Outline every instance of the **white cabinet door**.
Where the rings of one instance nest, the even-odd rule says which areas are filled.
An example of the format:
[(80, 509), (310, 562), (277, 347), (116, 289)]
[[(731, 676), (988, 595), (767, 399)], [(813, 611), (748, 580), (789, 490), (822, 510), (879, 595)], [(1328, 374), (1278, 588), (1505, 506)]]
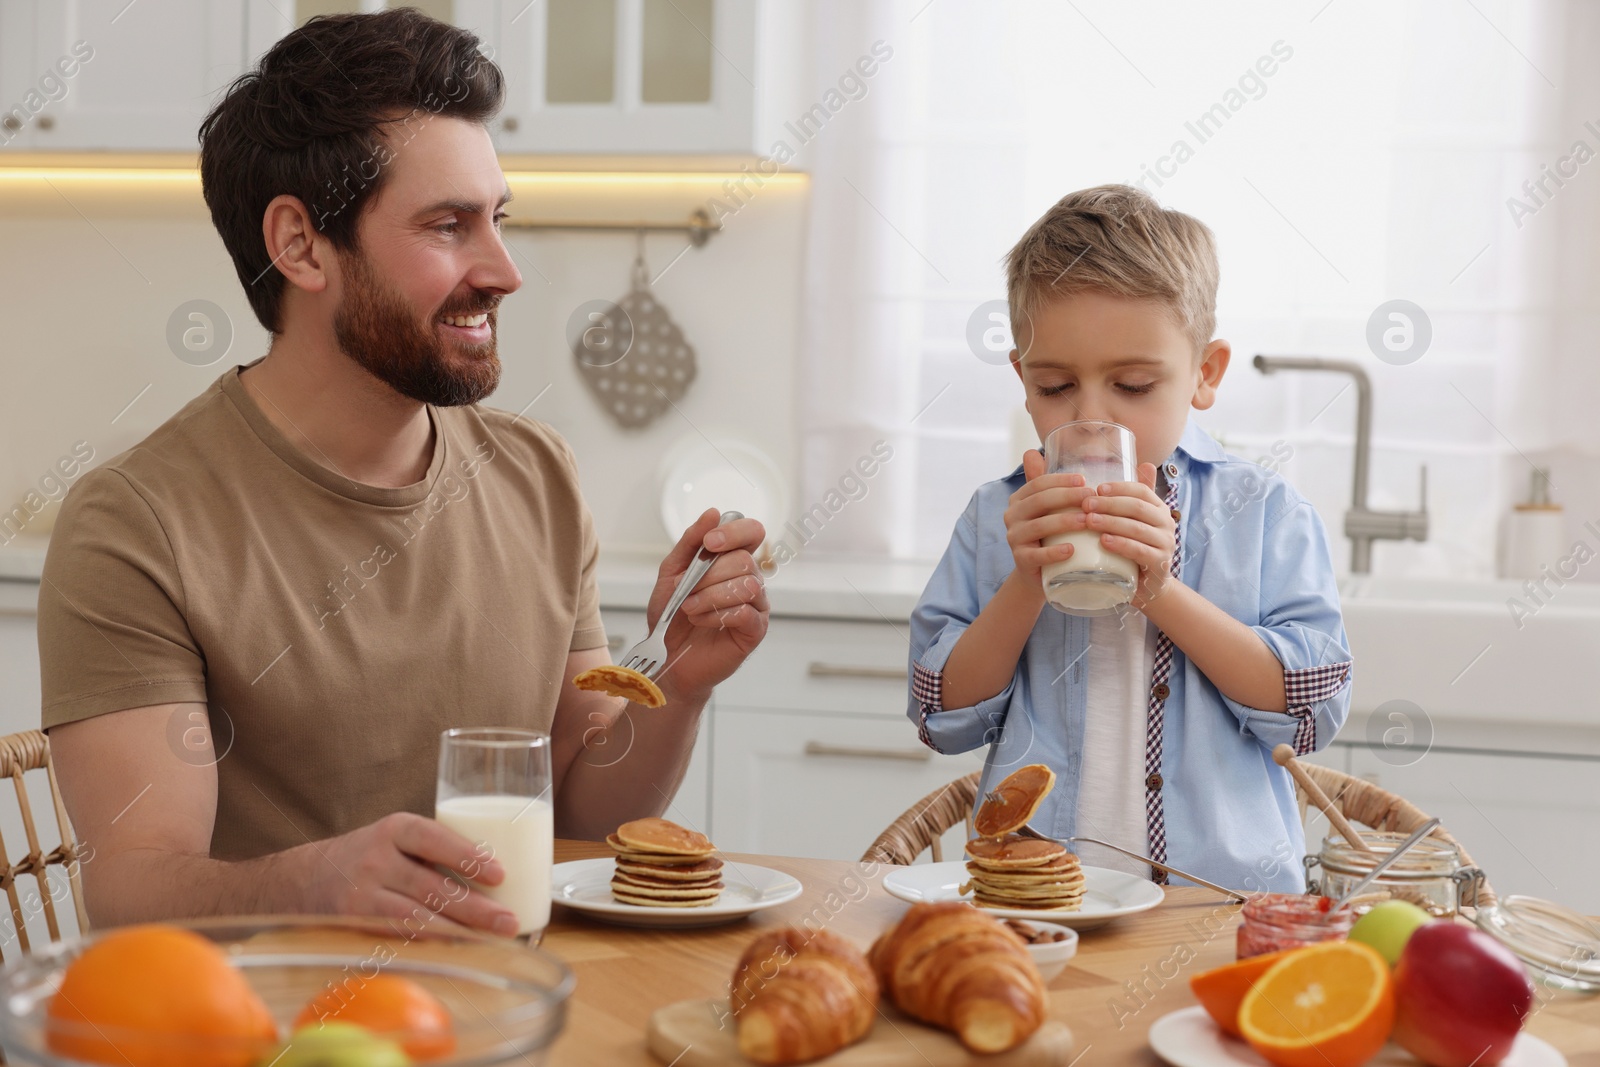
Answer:
[[(717, 845), (724, 850), (855, 861), (890, 823), (927, 794), (981, 767), (981, 751), (953, 757), (937, 755), (920, 744), (910, 720), (802, 712), (777, 712), (727, 707), (718, 703), (713, 765), (712, 824)], [(964, 829), (955, 830), (947, 844), (946, 859), (959, 858)]]
[(39, 84), (42, 75), (34, 56), (36, 5), (31, 2), (10, 2), (0, 2), (0, 150), (18, 150), (32, 147), (35, 130), (33, 118), (42, 112), (48, 101), (52, 83)]
[(198, 125), (224, 88), (244, 70), (246, 15), (244, 0), (161, 0), (157, 3), (122, 0), (41, 0), (33, 5), (33, 79), (54, 77), (52, 97), (34, 119), (31, 147), (37, 150), (196, 150)]
[(717, 689), (719, 705), (780, 710), (815, 710), (826, 713), (850, 713), (893, 718), (903, 716), (907, 705), (909, 649), (906, 626), (868, 622), (772, 618), (766, 637), (739, 670)]
[[(709, 835), (710, 815), (709, 809), (713, 716), (709, 707), (702, 717), (699, 732), (685, 778), (664, 815), (668, 819)], [(607, 609), (603, 613), (611, 654), (614, 659), (644, 637), (647, 632), (645, 612)], [(598, 760), (625, 758), (611, 753), (602, 753), (593, 757)], [(630, 707), (631, 715), (653, 714), (648, 709)], [(619, 738), (619, 743), (626, 743), (626, 738)]]
[(41, 723), (41, 691), (35, 614), (31, 611), (5, 611), (0, 611), (0, 735), (39, 728)]
[(1407, 766), (1384, 761), (1383, 754), (1367, 747), (1334, 744), (1317, 762), (1337, 766), (1346, 758), (1349, 772), (1399, 795), (1436, 817), (1471, 854), (1500, 895), (1519, 893), (1555, 900), (1587, 914), (1600, 913), (1600, 856), (1592, 845), (1600, 836), (1600, 759), (1525, 755), (1509, 751), (1490, 752), (1430, 751)]
[(755, 151), (756, 0), (512, 0), (502, 6), (499, 60), (507, 78), (508, 99), (496, 131), (499, 150), (514, 153), (749, 153)]

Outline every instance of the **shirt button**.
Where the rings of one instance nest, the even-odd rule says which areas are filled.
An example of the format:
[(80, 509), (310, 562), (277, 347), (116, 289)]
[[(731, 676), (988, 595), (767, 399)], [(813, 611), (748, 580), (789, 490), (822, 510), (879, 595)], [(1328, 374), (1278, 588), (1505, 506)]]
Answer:
[(1163, 786), (1164, 780), (1161, 774), (1157, 773), (1151, 773), (1145, 780), (1146, 788), (1150, 790), (1158, 790)]
[(1176, 508), (1171, 508), (1170, 513), (1171, 517), (1175, 522), (1181, 520), (1181, 514), (1180, 510)]
[(1165, 701), (1170, 695), (1170, 688), (1166, 683), (1156, 684), (1153, 690), (1153, 694), (1156, 699), (1160, 701)]
[(1166, 467), (1166, 473), (1169, 478), (1176, 478), (1179, 472), (1177, 467), (1175, 464), (1169, 463)]

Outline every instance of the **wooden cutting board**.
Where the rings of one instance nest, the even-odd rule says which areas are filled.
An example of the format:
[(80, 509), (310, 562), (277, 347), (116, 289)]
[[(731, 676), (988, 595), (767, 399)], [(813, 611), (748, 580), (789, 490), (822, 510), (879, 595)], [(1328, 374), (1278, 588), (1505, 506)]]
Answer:
[[(815, 1063), (836, 1067), (957, 1067), (979, 1061), (986, 1067), (1062, 1067), (1070, 1063), (1073, 1041), (1070, 1029), (1059, 1021), (1047, 1020), (1028, 1042), (1008, 1053), (977, 1057), (967, 1051), (953, 1035), (912, 1021), (885, 1003), (874, 1026), (865, 1039)], [(750, 1062), (738, 1052), (734, 1022), (719, 1023), (727, 1014), (725, 1001), (685, 1000), (656, 1010), (648, 1020), (647, 1047), (660, 1062), (678, 1067), (749, 1067)]]

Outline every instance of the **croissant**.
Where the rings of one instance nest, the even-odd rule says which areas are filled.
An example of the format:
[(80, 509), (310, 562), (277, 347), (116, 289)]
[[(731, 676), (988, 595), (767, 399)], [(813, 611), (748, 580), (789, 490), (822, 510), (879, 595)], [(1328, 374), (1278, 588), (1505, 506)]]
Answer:
[(738, 1050), (749, 1059), (763, 1065), (798, 1064), (826, 1056), (861, 1039), (871, 1029), (879, 1002), (879, 984), (862, 952), (850, 942), (827, 931), (788, 927), (766, 932), (748, 946), (735, 969), (730, 1000), (738, 1023)]
[(978, 1053), (1004, 1052), (1022, 1043), (1044, 1022), (1046, 992), (1038, 972), (1021, 939), (994, 919), (962, 901), (914, 904), (897, 925), (876, 940), (868, 956), (884, 991), (903, 1012), (926, 1023), (954, 1032), (968, 1050)]

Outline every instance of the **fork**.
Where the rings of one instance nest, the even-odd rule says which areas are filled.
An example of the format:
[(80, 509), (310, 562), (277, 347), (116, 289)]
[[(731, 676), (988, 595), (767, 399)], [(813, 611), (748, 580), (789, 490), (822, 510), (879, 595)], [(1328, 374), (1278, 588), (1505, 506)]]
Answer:
[(1245, 902), (1245, 897), (1237, 892), (1154, 860), (1148, 857), (1102, 840), (1080, 836), (1074, 836), (1057, 839), (1049, 837), (1035, 830), (1029, 825), (1024, 825), (1017, 831), (1020, 835), (1063, 844), (1070, 843), (1086, 843), (1110, 849), (1172, 875), (1184, 878), (1199, 885), (1213, 890), (1229, 898), (1229, 902)]
[[(656, 624), (645, 638), (632, 647), (622, 659), (619, 665), (653, 679), (662, 669), (667, 657), (664, 635), (683, 602), (712, 565), (720, 553), (711, 553), (702, 546), (680, 579)], [(719, 525), (745, 517), (739, 511), (729, 511), (719, 514)]]

